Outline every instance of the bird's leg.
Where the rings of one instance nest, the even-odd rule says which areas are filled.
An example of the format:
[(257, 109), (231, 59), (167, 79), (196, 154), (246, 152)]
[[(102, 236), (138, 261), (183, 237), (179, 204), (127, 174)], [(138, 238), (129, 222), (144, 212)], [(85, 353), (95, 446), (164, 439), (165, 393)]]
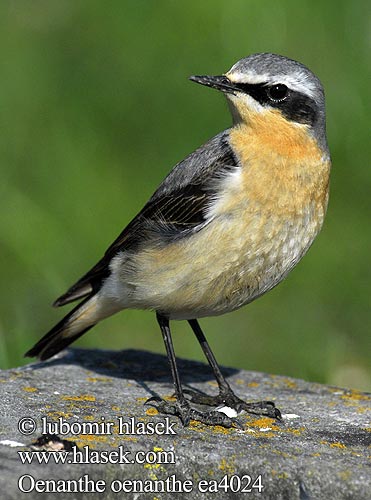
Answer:
[(178, 416), (181, 420), (184, 426), (188, 425), (190, 420), (195, 420), (210, 425), (220, 425), (226, 427), (240, 426), (238, 422), (222, 413), (215, 410), (203, 412), (197, 410), (191, 407), (189, 402), (185, 397), (181, 384), (173, 345), (171, 335), (168, 318), (157, 312), (157, 318), (162, 334), (170, 366), (175, 389), (176, 403), (174, 404), (157, 397), (150, 398), (146, 403), (155, 407), (160, 413)]
[(236, 396), (220, 369), (215, 357), (205, 337), (197, 320), (193, 318), (189, 323), (199, 342), (202, 349), (213, 372), (219, 387), (219, 394), (216, 396), (210, 396), (187, 390), (186, 393), (191, 395), (191, 402), (212, 406), (218, 406), (223, 404), (234, 409), (238, 412), (244, 410), (249, 413), (264, 415), (281, 420), (281, 412), (276, 408), (274, 403), (270, 401), (263, 401), (247, 403)]

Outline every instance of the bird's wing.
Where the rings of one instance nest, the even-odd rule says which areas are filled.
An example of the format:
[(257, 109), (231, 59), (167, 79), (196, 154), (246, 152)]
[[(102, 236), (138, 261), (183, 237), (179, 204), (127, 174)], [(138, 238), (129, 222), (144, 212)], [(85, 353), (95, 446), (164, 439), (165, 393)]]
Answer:
[(217, 183), (213, 182), (234, 169), (238, 168), (238, 163), (229, 143), (229, 131), (224, 131), (216, 136), (175, 166), (165, 179), (144, 207), (122, 232), (107, 250), (103, 258), (87, 273), (53, 304), (59, 306), (74, 301), (98, 290), (104, 280), (110, 273), (109, 265), (113, 257), (122, 251), (134, 251), (150, 241), (167, 242), (186, 236), (191, 232), (200, 228), (206, 221), (207, 210), (215, 196)]

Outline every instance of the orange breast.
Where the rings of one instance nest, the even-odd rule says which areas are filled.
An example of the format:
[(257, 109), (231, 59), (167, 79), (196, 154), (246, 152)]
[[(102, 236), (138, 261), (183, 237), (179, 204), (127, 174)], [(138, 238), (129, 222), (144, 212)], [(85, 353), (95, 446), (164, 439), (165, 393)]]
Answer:
[(266, 210), (272, 210), (276, 213), (280, 212), (287, 215), (293, 212), (300, 212), (301, 208), (312, 202), (318, 203), (324, 210), (327, 204), (330, 163), (305, 126), (292, 123), (283, 118), (279, 111), (273, 110), (262, 113), (256, 113), (247, 123), (238, 125), (231, 130), (230, 137), (230, 142), (240, 161), (243, 168), (241, 196), (248, 196), (249, 200), (254, 201), (265, 206)]

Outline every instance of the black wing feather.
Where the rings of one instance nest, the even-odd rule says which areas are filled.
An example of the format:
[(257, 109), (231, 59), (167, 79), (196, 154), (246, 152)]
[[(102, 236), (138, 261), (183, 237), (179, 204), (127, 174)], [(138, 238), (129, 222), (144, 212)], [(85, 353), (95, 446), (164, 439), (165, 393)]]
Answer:
[(97, 291), (106, 277), (110, 274), (109, 265), (112, 258), (120, 251), (134, 251), (150, 238), (156, 238), (163, 241), (184, 237), (196, 228), (201, 227), (205, 220), (206, 211), (215, 194), (215, 180), (221, 177), (226, 173), (238, 167), (237, 161), (229, 143), (229, 131), (224, 131), (176, 165), (144, 207), (122, 232), (107, 250), (103, 258), (84, 276), (53, 304), (57, 306), (62, 305)]

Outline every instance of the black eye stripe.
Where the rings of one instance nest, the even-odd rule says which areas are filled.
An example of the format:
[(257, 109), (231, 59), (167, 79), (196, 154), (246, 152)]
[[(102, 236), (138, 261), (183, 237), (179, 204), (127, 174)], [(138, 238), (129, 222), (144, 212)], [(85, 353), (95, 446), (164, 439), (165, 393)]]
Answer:
[(252, 84), (244, 83), (238, 83), (234, 85), (241, 91), (250, 95), (255, 98), (260, 102), (268, 102), (269, 100), (276, 101), (281, 101), (289, 96), (290, 90), (286, 85), (282, 84), (278, 84), (270, 85), (267, 83)]
[(253, 97), (262, 96), (265, 94), (265, 90), (266, 84), (264, 83), (255, 84), (241, 83), (235, 83), (234, 86), (239, 90), (252, 96)]
[[(289, 89), (286, 85), (282, 84), (269, 85), (268, 82), (258, 83), (259, 84), (237, 83), (233, 84), (236, 89), (251, 96), (263, 106), (267, 105), (271, 107), (279, 109), (285, 117), (298, 123), (313, 125), (318, 117), (318, 107), (315, 101), (308, 96), (297, 91)], [(285, 89), (287, 89), (287, 95), (285, 95)]]

